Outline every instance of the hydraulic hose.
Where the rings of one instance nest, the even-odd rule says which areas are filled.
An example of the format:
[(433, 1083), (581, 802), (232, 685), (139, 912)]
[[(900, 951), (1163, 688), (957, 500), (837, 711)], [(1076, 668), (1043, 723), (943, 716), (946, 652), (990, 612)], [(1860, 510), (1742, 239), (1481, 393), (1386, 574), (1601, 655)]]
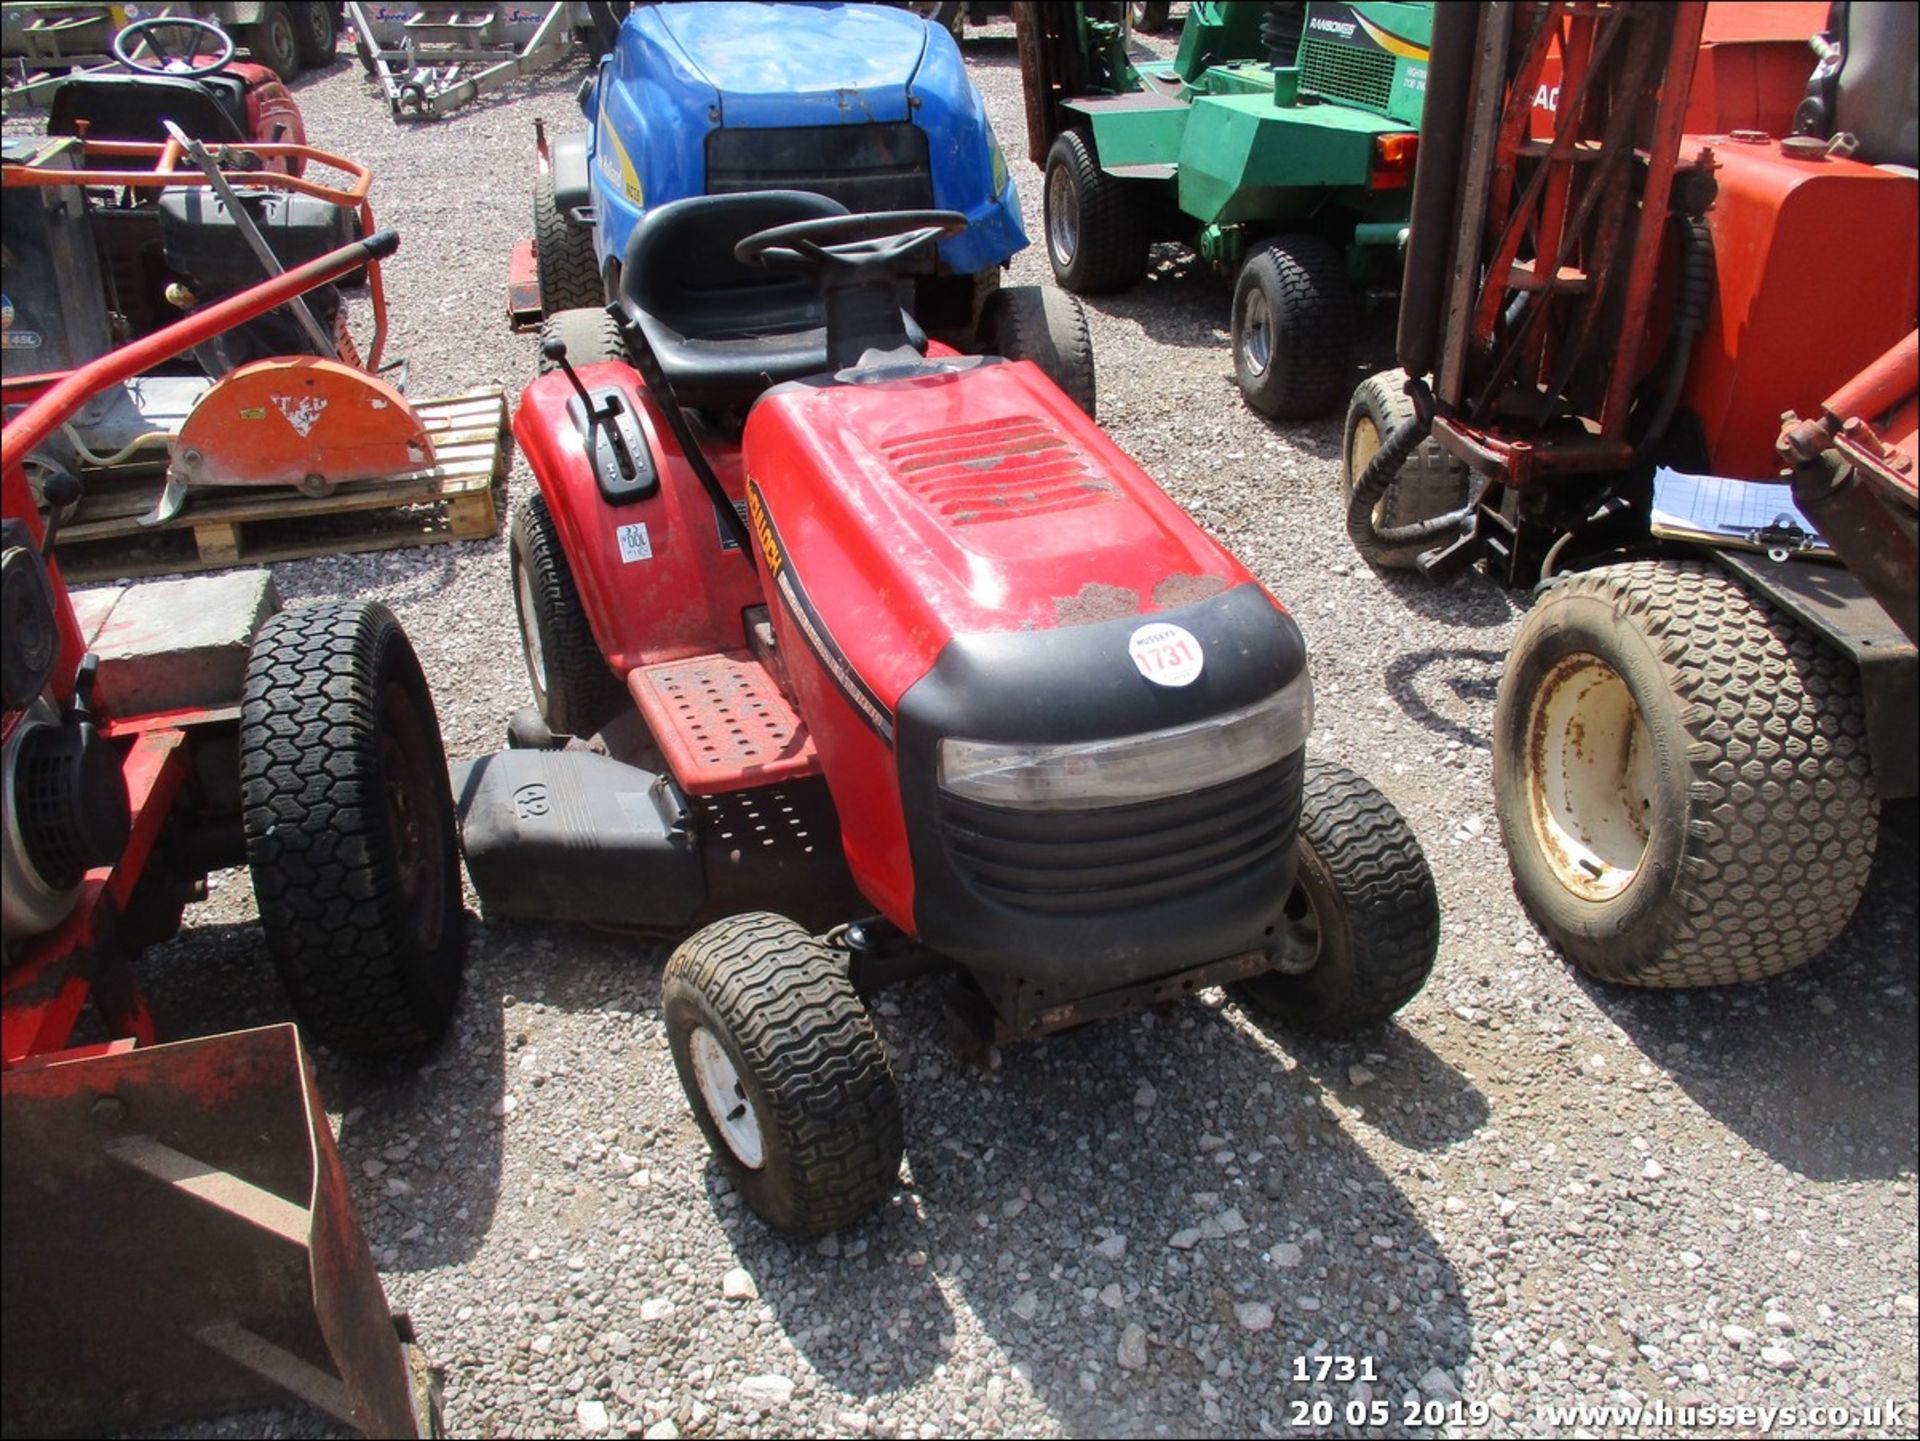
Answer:
[(1703, 219), (1682, 215), (1675, 218), (1681, 235), (1681, 276), (1665, 379), (1657, 407), (1632, 456), (1634, 467), (1644, 464), (1651, 456), (1671, 422), (1685, 384), (1695, 343), (1703, 330), (1715, 295), (1716, 273), (1711, 233)]

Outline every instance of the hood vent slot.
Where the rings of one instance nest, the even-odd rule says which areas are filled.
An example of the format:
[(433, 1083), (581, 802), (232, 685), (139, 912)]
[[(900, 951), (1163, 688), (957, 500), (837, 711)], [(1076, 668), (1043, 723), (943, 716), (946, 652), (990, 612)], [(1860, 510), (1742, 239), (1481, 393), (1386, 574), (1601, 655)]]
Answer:
[(893, 438), (879, 449), (911, 493), (950, 524), (961, 525), (1052, 514), (1111, 502), (1119, 498), (1113, 483), (1102, 474), (1090, 455), (1043, 420), (1021, 417), (1003, 417), (971, 425), (955, 426)]

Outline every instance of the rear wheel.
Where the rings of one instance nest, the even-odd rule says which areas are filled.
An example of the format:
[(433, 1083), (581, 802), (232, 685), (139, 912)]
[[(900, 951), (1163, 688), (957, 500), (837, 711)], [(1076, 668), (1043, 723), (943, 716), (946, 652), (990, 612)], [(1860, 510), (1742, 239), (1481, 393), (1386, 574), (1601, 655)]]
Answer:
[(375, 602), (323, 604), (277, 614), (262, 625), (250, 652), (240, 725), (240, 768), (247, 855), (266, 941), (305, 1032), (319, 1043), (340, 1052), (387, 1055), (438, 1037), (452, 1017), (464, 963), (464, 910), (448, 770), (429, 688), (410, 644), (391, 612)]
[(1308, 759), (1304, 781), (1297, 879), (1285, 911), (1283, 943), (1276, 952), (1276, 969), (1236, 986), (1237, 996), (1287, 1027), (1325, 1035), (1345, 1035), (1387, 1020), (1419, 992), (1431, 972), (1439, 942), (1439, 906), (1432, 875), (1410, 827), (1388, 800), (1363, 778), (1334, 763)]
[(1130, 17), (1133, 28), (1142, 32), (1157, 33), (1170, 28), (1171, 0), (1133, 0), (1130, 9)]
[[(596, 307), (551, 312), (541, 324), (540, 338), (542, 345), (553, 338), (566, 343), (568, 364), (576, 367), (599, 362), (615, 360), (629, 363), (629, 357), (617, 324), (604, 308)], [(548, 359), (543, 352), (537, 362), (537, 374), (543, 375), (558, 369), (558, 361)]]
[(1133, 187), (1100, 169), (1089, 133), (1075, 128), (1058, 135), (1048, 155), (1043, 195), (1044, 223), (1049, 258), (1057, 284), (1070, 292), (1090, 294), (1123, 290), (1138, 282), (1145, 272), (1150, 241), (1145, 208)]
[(900, 1106), (885, 1051), (841, 959), (789, 919), (766, 912), (723, 919), (701, 930), (676, 949), (665, 970), (661, 997), (669, 1045), (689, 1102), (719, 1166), (754, 1211), (776, 1229), (797, 1234), (820, 1234), (853, 1223), (882, 1201), (896, 1182), (903, 1151)]
[(1265, 242), (1248, 255), (1235, 286), (1232, 314), (1232, 341), (1236, 378), (1250, 406), (1276, 419), (1309, 419), (1333, 410), (1351, 383), (1351, 344), (1358, 317), (1342, 256), (1335, 247), (1314, 236), (1287, 236)]
[(330, 3), (302, 3), (297, 6), (296, 49), (303, 67), (313, 68), (331, 64), (336, 52), (337, 30), (335, 7)]
[(1846, 661), (1726, 575), (1702, 563), (1665, 561), (1607, 566), (1558, 582), (1543, 595), (1518, 631), (1498, 690), (1494, 740), (1495, 804), (1519, 898), (1578, 967), (1604, 982), (1673, 987), (1748, 981), (1790, 970), (1822, 952), (1843, 930), (1867, 884), (1879, 820), (1857, 675)]
[(1091, 418), (1096, 414), (1095, 373), (1090, 335), (1084, 308), (1076, 297), (1041, 285), (1002, 288), (989, 296), (981, 311), (978, 340), (981, 351), (1011, 360), (1031, 360)]
[[(261, 6), (257, 22), (246, 31), (246, 46), (253, 58), (272, 69), (282, 81), (292, 81), (302, 70), (300, 32), (293, 15), (293, 6), (280, 0)], [(317, 8), (304, 5), (300, 8)]]
[(533, 202), (535, 263), (543, 313), (550, 316), (563, 310), (601, 306), (606, 298), (598, 268), (591, 229), (576, 223), (558, 208), (551, 174), (541, 174), (536, 181)]
[(551, 732), (587, 737), (596, 733), (631, 702), (605, 662), (587, 620), (569, 563), (543, 496), (535, 492), (517, 506), (510, 528), (510, 570), (525, 662), (536, 705)]
[[(1385, 569), (1413, 568), (1421, 551), (1432, 544), (1391, 546), (1380, 543), (1378, 531), (1414, 524), (1456, 510), (1465, 504), (1471, 485), (1471, 472), (1428, 436), (1415, 448), (1370, 514), (1360, 525), (1349, 519), (1349, 536), (1366, 561)], [(1414, 418), (1413, 401), (1405, 394), (1406, 372), (1395, 369), (1372, 375), (1357, 387), (1348, 405), (1344, 438), (1344, 495), (1350, 501), (1357, 481), (1387, 436)]]

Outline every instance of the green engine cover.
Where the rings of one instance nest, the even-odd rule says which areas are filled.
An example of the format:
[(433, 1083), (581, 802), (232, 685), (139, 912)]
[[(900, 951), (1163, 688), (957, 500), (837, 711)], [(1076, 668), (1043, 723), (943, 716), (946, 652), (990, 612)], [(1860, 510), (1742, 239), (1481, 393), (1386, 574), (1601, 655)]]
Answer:
[(1315, 3), (1309, 6), (1298, 54), (1298, 95), (1364, 109), (1414, 128), (1419, 124), (1425, 94), (1433, 5), (1405, 0), (1366, 0), (1362, 3)]

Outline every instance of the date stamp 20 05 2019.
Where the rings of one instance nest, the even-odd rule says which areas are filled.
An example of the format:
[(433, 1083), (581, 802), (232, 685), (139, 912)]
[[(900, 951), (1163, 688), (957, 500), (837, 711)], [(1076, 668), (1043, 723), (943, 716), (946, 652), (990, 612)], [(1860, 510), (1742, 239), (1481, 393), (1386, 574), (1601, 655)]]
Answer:
[[(1492, 1417), (1488, 1405), (1477, 1401), (1428, 1399), (1411, 1392), (1397, 1401), (1382, 1397), (1367, 1397), (1363, 1394), (1340, 1401), (1325, 1396), (1288, 1398), (1285, 1403), (1284, 1420), (1293, 1429), (1321, 1429), (1340, 1423), (1353, 1430), (1393, 1427), (1397, 1429), (1484, 1426)], [(1378, 1382), (1377, 1369), (1372, 1357), (1333, 1353), (1294, 1357), (1288, 1379), (1299, 1385), (1328, 1386)]]

